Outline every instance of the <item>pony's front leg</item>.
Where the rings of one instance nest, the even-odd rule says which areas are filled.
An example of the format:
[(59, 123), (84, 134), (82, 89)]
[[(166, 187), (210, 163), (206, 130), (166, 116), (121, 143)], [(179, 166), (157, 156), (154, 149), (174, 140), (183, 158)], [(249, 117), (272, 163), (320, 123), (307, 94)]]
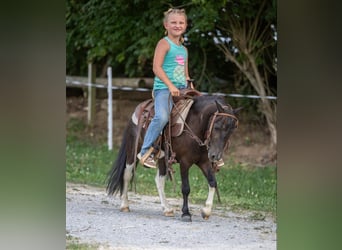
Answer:
[(165, 183), (166, 175), (160, 175), (159, 172), (159, 168), (155, 177), (155, 181), (158, 191), (164, 216), (171, 217), (175, 216), (174, 215), (174, 211), (169, 205), (166, 199), (165, 193), (164, 191), (165, 187)]
[(202, 169), (202, 170), (206, 177), (208, 182), (209, 190), (207, 199), (205, 203), (205, 207), (202, 208), (201, 211), (202, 218), (206, 220), (210, 217), (212, 210), (213, 203), (215, 192), (217, 185), (217, 184), (214, 172), (213, 174), (211, 167), (206, 169), (208, 170)]
[(124, 212), (128, 212), (130, 211), (128, 201), (128, 189), (130, 181), (132, 177), (132, 172), (134, 167), (134, 163), (132, 164), (126, 164), (126, 167), (124, 171), (123, 182), (123, 189), (121, 197), (121, 202), (120, 211)]
[(213, 201), (216, 188), (209, 185), (209, 190), (207, 199), (205, 203), (205, 207), (202, 208), (201, 211), (202, 218), (206, 220), (209, 219), (210, 216), (212, 211)]
[(186, 222), (190, 222), (192, 221), (190, 211), (189, 213), (188, 201), (188, 197), (190, 193), (190, 187), (189, 183), (188, 174), (189, 168), (181, 165), (181, 172), (182, 186), (181, 184), (182, 190), (183, 199), (182, 214), (182, 220)]

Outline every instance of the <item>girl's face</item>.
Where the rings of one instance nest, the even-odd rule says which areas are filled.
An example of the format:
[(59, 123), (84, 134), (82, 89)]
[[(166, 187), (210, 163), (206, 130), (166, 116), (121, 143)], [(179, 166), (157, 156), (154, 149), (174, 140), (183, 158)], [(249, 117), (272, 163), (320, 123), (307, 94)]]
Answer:
[(186, 30), (187, 25), (185, 16), (181, 14), (174, 13), (170, 13), (167, 19), (164, 23), (164, 26), (166, 30), (167, 30), (169, 35), (174, 36), (181, 36)]

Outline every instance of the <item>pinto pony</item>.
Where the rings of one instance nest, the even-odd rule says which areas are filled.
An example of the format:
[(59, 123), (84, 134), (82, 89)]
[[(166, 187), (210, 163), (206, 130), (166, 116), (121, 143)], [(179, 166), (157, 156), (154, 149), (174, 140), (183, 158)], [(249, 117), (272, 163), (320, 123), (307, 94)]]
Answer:
[[(233, 109), (230, 105), (225, 103), (224, 98), (220, 96), (212, 96), (202, 95), (193, 97), (193, 103), (186, 118), (183, 132), (178, 137), (172, 137), (171, 142), (165, 142), (165, 136), (162, 140), (161, 147), (163, 150), (167, 149), (163, 157), (158, 159), (158, 168), (155, 179), (164, 215), (167, 216), (174, 216), (174, 212), (167, 202), (164, 191), (165, 181), (167, 174), (170, 153), (165, 145), (169, 143), (172, 150), (172, 154), (180, 166), (181, 184), (181, 189), (183, 198), (182, 215), (182, 220), (187, 221), (191, 221), (191, 215), (189, 211), (188, 198), (190, 192), (189, 177), (189, 169), (194, 164), (198, 166), (208, 181), (209, 191), (205, 205), (201, 210), (201, 214), (204, 219), (208, 219), (211, 214), (214, 196), (217, 185), (215, 174), (215, 162), (222, 158), (223, 152), (228, 145), (230, 136), (238, 126), (238, 120), (235, 115), (240, 109)], [(113, 195), (120, 191), (121, 201), (120, 211), (129, 211), (128, 194), (128, 188), (137, 164), (136, 152), (139, 152), (142, 144), (145, 131), (130, 119), (123, 134), (122, 144), (115, 162), (108, 175), (107, 184), (107, 189), (108, 195)]]

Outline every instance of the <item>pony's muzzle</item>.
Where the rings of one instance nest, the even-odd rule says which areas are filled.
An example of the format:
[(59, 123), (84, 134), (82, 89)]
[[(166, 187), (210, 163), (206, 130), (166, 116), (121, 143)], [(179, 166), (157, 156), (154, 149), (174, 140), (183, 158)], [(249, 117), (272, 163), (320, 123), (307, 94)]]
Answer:
[(222, 153), (214, 153), (208, 152), (208, 158), (210, 162), (215, 162), (222, 158)]

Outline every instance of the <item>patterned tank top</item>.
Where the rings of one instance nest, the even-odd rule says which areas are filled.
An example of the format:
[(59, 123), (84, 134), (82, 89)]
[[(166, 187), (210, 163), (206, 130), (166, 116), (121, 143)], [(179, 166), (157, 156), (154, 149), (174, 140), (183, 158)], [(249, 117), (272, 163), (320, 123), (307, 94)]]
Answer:
[[(168, 77), (174, 85), (178, 88), (182, 87), (186, 87), (185, 70), (185, 63), (187, 59), (187, 51), (183, 45), (178, 45), (172, 42), (167, 36), (163, 38), (169, 43), (170, 47), (169, 51), (166, 53), (162, 67)], [(154, 81), (154, 85), (153, 89), (155, 90), (168, 88), (167, 85), (156, 76), (155, 75)]]

